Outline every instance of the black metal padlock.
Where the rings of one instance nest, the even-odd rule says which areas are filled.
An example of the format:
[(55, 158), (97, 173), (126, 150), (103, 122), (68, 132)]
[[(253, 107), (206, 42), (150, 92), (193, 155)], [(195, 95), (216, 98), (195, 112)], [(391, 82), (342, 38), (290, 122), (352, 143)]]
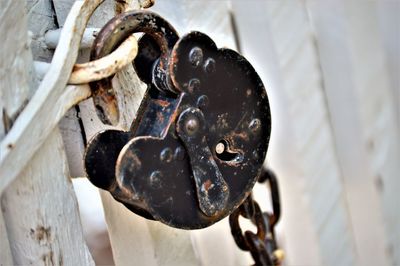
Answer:
[[(206, 227), (229, 215), (246, 199), (258, 178), (267, 151), (271, 127), (269, 103), (263, 83), (249, 62), (236, 52), (228, 49), (218, 49), (213, 41), (203, 33), (193, 32), (179, 38), (172, 26), (157, 14), (146, 11), (135, 11), (122, 14), (112, 19), (98, 34), (92, 50), (92, 59), (100, 58), (115, 49), (126, 37), (135, 32), (145, 32), (139, 43), (139, 52), (134, 64), (139, 77), (149, 86), (130, 131), (107, 130), (99, 133), (89, 142), (85, 156), (85, 166), (88, 177), (93, 184), (108, 191), (119, 201), (134, 212), (149, 219), (154, 219), (176, 228), (193, 229)], [(103, 121), (109, 123), (116, 112), (115, 101), (110, 79), (91, 84), (95, 104)]]

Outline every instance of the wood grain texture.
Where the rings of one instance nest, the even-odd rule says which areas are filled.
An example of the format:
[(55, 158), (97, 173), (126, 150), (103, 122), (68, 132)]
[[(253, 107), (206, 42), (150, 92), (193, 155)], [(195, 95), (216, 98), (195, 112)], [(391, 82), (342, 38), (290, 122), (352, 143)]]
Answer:
[(19, 2), (25, 3), (25, 7), (28, 20), (30, 23), (27, 24), (28, 30), (31, 40), (30, 46), (34, 60), (46, 62), (50, 62), (52, 57), (54, 53), (54, 50), (48, 49), (45, 43), (44, 36), (48, 30), (52, 30), (57, 28), (57, 21), (55, 18), (55, 14), (52, 5), (51, 0), (27, 0)]
[(399, 129), (400, 127), (400, 54), (400, 16), (397, 15), (400, 13), (400, 1), (380, 1), (377, 4), (377, 16), (379, 31), (377, 37), (381, 39), (384, 50), (383, 51), (387, 64), (388, 72), (390, 79), (393, 97), (395, 101), (397, 109), (397, 121)]
[(85, 243), (79, 217), (76, 199), (69, 176), (62, 139), (57, 128), (48, 138), (30, 163), (4, 193), (1, 203), (11, 247), (14, 263), (20, 265), (95, 265)]
[(319, 59), (304, 3), (283, 2), (282, 4), (271, 5), (268, 9), (271, 19), (271, 27), (283, 79), (283, 87), (288, 101), (286, 107), (291, 116), (291, 120), (297, 160), (304, 187), (302, 191), (302, 197), (307, 199), (311, 210), (312, 225), (317, 235), (322, 264), (327, 265), (354, 265), (356, 262), (354, 238), (347, 210), (346, 200), (342, 182), (341, 170), (337, 158), (328, 110), (326, 104), (322, 76), (319, 66)]
[(0, 259), (1, 257), (0, 265), (2, 266), (11, 265), (13, 264), (13, 260), (7, 231), (3, 215), (3, 211), (1, 211), (0, 214)]
[[(3, 139), (21, 110), (26, 103), (31, 93), (31, 86), (34, 85), (29, 74), (29, 62), (32, 62), (29, 46), (26, 21), (27, 21), (26, 15), (24, 11), (24, 2), (10, 0), (8, 1), (2, 1), (0, 7), (0, 34), (8, 40), (3, 43), (0, 52), (0, 142)], [(9, 265), (13, 264), (13, 260), (11, 250), (9, 244), (9, 239), (3, 212), (0, 212), (0, 265)], [(2, 156), (0, 150), (0, 157)]]
[[(400, 155), (399, 130), (397, 122), (396, 103), (391, 86), (388, 66), (379, 30), (377, 2), (368, 2), (361, 4), (343, 1), (336, 2), (332, 1), (324, 4), (310, 2), (309, 6), (318, 40), (318, 45), (321, 57), (321, 65), (324, 76), (328, 104), (331, 115), (339, 161), (341, 165), (349, 212), (354, 233), (359, 265), (398, 265), (400, 232), (399, 228), (400, 216), (398, 210), (400, 182), (398, 178)], [(367, 242), (366, 239), (375, 239)]]
[(32, 94), (34, 85), (31, 78), (30, 72), (32, 68), (26, 63), (32, 62), (32, 57), (29, 48), (29, 44), (27, 30), (27, 19), (24, 11), (25, 9), (23, 1), (8, 1), (1, 1), (0, 12), (0, 18), (2, 22), (0, 25), (0, 32), (7, 41), (3, 43), (0, 52), (1, 59), (0, 62), (0, 77), (1, 85), (0, 104), (1, 112), (0, 116), (1, 120), (0, 141), (5, 136), (5, 132), (9, 130), (22, 108), (25, 106), (28, 99)]
[[(34, 96), (21, 115), (16, 121), (10, 131), (0, 145), (0, 192), (18, 175), (21, 168), (25, 166), (27, 162), (44, 141), (61, 118), (69, 108), (77, 103), (77, 99), (69, 97), (80, 97), (85, 95), (87, 91), (81, 90), (74, 90), (74, 87), (64, 90), (73, 65), (76, 61), (80, 40), (87, 22), (87, 19), (101, 1), (102, 0), (93, 1), (77, 2), (73, 7), (65, 31), (62, 32), (60, 44), (54, 54), (53, 62), (63, 62), (52, 64)], [(39, 123), (41, 116), (46, 123)], [(34, 134), (36, 139), (32, 138)]]
[[(11, 129), (1, 143), (1, 151), (0, 192), (2, 196), (1, 207), (4, 220), (1, 224), (5, 226), (11, 247), (13, 263), (26, 265), (31, 264), (44, 264), (93, 265), (93, 261), (84, 241), (78, 211), (76, 199), (72, 189), (60, 134), (54, 127), (69, 107), (67, 103), (71, 101), (83, 93), (90, 92), (88, 88), (65, 87), (62, 80), (69, 77), (63, 72), (74, 64), (73, 52), (69, 62), (68, 59), (65, 67), (61, 64), (51, 67), (50, 76), (45, 77), (45, 83), (38, 87), (38, 92), (18, 117)], [(21, 67), (16, 65), (13, 71), (18, 71), (18, 75), (9, 75), (21, 87), (17, 89), (11, 86), (1, 86), (2, 94), (18, 98), (34, 86), (35, 82), (30, 82), (24, 86), (21, 82), (25, 76), (34, 76), (31, 68), (33, 61), (27, 42), (22, 41), (8, 44), (6, 53), (15, 60), (19, 60)], [(12, 8), (6, 12), (14, 17), (7, 19), (5, 24), (13, 22), (13, 18), (17, 18), (19, 22), (10, 27), (13, 36), (22, 36), (27, 39), (26, 18), (23, 7), (10, 4)], [(68, 49), (64, 48), (65, 52), (59, 52), (54, 58), (64, 63), (63, 57), (68, 56)], [(68, 42), (77, 38), (72, 31), (63, 36), (68, 48)], [(23, 45), (28, 56), (19, 50), (19, 44)], [(75, 26), (77, 31), (84, 27), (71, 23), (71, 28)], [(2, 238), (2, 256), (7, 249), (3, 247), (4, 243)], [(24, 1), (11, 1), (23, 6)], [(39, 0), (31, 8), (39, 8)], [(61, 101), (53, 93), (61, 95)], [(15, 108), (22, 108), (25, 102)], [(79, 6), (75, 10), (79, 15)], [(2, 66), (1, 71), (8, 70)], [(6, 80), (1, 76), (2, 83)], [(13, 102), (6, 99), (5, 103)], [(58, 75), (64, 76), (59, 80)], [(1, 263), (11, 264), (6, 261)], [(35, 153), (34, 159), (30, 160)], [(6, 192), (2, 193), (7, 186)]]
[(340, 166), (338, 164), (328, 110), (326, 105), (321, 73), (319, 67), (319, 59), (304, 3), (295, 1), (266, 1), (261, 3), (257, 1), (248, 1), (244, 3), (232, 2), (236, 16), (240, 39), (245, 53), (256, 67), (267, 85), (272, 111), (272, 130), (271, 143), (268, 159), (272, 168), (276, 170), (281, 182), (283, 216), (281, 223), (282, 228), (281, 239), (283, 247), (287, 254), (285, 262), (289, 265), (355, 265), (354, 241), (348, 216), (345, 196), (341, 180)]

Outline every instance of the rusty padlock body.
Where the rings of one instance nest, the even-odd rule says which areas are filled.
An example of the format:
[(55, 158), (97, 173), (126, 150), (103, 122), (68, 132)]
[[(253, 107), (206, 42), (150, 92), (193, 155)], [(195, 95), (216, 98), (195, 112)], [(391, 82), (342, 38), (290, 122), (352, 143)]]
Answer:
[[(267, 151), (271, 127), (269, 103), (263, 83), (249, 62), (233, 50), (219, 49), (209, 37), (199, 32), (193, 32), (179, 38), (172, 26), (155, 13), (144, 11), (132, 11), (113, 18), (102, 30), (95, 41), (92, 60), (109, 53), (131, 33), (141, 31), (146, 33), (139, 42), (139, 53), (134, 63), (138, 75), (149, 86), (130, 131), (107, 130), (99, 133), (89, 142), (85, 156), (86, 173), (93, 184), (108, 191), (132, 211), (146, 218), (156, 220), (177, 228), (194, 229), (206, 227), (229, 215), (246, 199), (258, 178)], [(111, 82), (103, 81), (109, 92)], [(98, 91), (99, 84), (94, 84), (93, 89)]]

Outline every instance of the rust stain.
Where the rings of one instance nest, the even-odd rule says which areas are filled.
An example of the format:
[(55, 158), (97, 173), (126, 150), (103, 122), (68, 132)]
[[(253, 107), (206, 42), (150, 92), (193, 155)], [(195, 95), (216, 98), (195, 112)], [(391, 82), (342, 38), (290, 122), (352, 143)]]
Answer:
[(42, 255), (42, 261), (43, 261), (45, 266), (51, 266), (55, 265), (53, 257), (54, 257), (54, 253), (51, 249), (51, 251), (47, 253)]
[(249, 141), (249, 137), (247, 133), (243, 131), (244, 132), (236, 132), (231, 134), (231, 138), (233, 139), (236, 138), (240, 138), (246, 141)]
[(169, 102), (164, 100), (159, 99), (155, 101), (157, 104), (165, 108), (169, 106), (170, 104)]
[(31, 228), (30, 231), (30, 235), (35, 239), (41, 244), (43, 244), (43, 242), (50, 242), (51, 240), (51, 227), (37, 226), (36, 230), (35, 230)]
[(204, 189), (207, 191), (211, 188), (212, 184), (211, 180), (209, 178), (204, 184)]

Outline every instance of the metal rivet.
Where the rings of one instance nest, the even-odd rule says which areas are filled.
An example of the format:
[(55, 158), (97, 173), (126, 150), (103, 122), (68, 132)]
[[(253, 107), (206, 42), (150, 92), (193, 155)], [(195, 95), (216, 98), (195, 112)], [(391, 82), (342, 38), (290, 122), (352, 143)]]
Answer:
[(197, 105), (200, 109), (202, 108), (206, 108), (208, 106), (209, 102), (209, 100), (207, 96), (205, 95), (200, 96), (197, 100)]
[(190, 80), (189, 83), (189, 91), (192, 92), (199, 89), (200, 87), (200, 80), (196, 78), (194, 78)]
[(256, 133), (261, 127), (261, 122), (260, 120), (256, 118), (257, 119), (254, 119), (250, 122), (249, 127), (250, 130), (254, 133)]
[(162, 173), (159, 171), (153, 171), (150, 176), (150, 185), (155, 188), (161, 188), (161, 183)]
[(211, 74), (209, 73), (214, 73), (216, 69), (216, 63), (214, 59), (210, 58), (208, 58), (205, 63), (204, 65), (204, 69), (207, 73)]
[(178, 161), (182, 161), (185, 157), (185, 151), (182, 147), (178, 147), (175, 149), (174, 158), (174, 159)]
[(185, 130), (187, 134), (191, 135), (195, 134), (198, 130), (199, 126), (199, 122), (197, 118), (193, 116), (189, 118), (188, 118), (185, 123)]
[(170, 148), (166, 148), (161, 151), (160, 156), (161, 161), (166, 162), (168, 163), (172, 161), (173, 157), (173, 154), (171, 149)]
[(195, 48), (192, 48), (189, 54), (189, 60), (191, 64), (195, 67), (197, 67), (202, 63), (203, 59), (203, 53), (202, 49), (198, 47), (193, 47)]

